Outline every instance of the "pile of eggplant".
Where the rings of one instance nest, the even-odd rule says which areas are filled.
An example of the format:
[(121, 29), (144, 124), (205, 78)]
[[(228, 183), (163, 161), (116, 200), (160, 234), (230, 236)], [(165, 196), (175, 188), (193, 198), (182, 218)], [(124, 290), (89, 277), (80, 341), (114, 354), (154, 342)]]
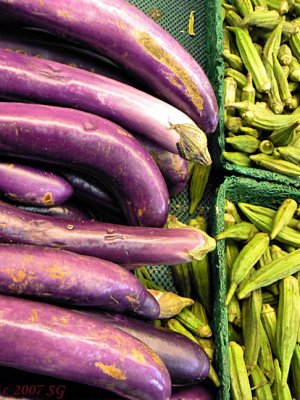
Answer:
[[(0, 0), (1, 27), (0, 32), (0, 364), (0, 398), (44, 399), (49, 397), (45, 388), (70, 387), (71, 392), (53, 391), (53, 398), (163, 400), (209, 400), (213, 397), (207, 388), (197, 385), (209, 375), (209, 360), (201, 346), (181, 335), (153, 325), (151, 321), (161, 318), (160, 304), (135, 276), (132, 270), (145, 265), (173, 265), (201, 259), (215, 248), (215, 240), (199, 229), (181, 224), (168, 225), (170, 199), (188, 186), (189, 162), (209, 166), (212, 162), (207, 145), (207, 134), (214, 132), (218, 122), (218, 109), (214, 92), (204, 71), (176, 40), (142, 12), (124, 0)], [(33, 390), (22, 391), (27, 386)]]

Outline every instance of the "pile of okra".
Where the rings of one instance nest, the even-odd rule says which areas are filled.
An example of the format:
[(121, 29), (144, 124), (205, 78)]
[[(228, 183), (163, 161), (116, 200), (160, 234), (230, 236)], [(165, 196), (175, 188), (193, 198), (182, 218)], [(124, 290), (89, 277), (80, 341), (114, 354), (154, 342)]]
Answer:
[(224, 49), (222, 54), (225, 62), (224, 101), (225, 150), (222, 154), (227, 161), (243, 167), (256, 167), (293, 177), (300, 178), (300, 21), (300, 0), (236, 0), (227, 2), (222, 0)]
[(229, 340), (229, 352), (231, 395), (233, 400), (267, 400), (272, 399), (285, 400), (300, 399), (300, 253), (300, 206), (293, 198), (285, 198), (276, 209), (240, 202), (236, 204), (228, 200), (225, 201), (224, 230), (216, 236), (217, 241), (225, 240), (225, 254), (227, 281), (227, 294), (224, 300), (227, 307)]

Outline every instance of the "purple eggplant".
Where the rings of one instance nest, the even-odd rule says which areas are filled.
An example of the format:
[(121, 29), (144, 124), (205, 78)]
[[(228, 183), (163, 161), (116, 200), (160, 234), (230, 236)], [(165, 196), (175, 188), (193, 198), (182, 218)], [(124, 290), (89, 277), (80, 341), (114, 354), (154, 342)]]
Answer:
[(141, 11), (134, 6), (123, 0), (82, 0), (78, 8), (78, 0), (42, 0), (0, 0), (0, 9), (5, 15), (12, 16), (29, 24), (46, 29), (60, 36), (79, 41), (95, 49), (108, 58), (121, 65), (136, 77), (145, 82), (156, 94), (187, 114), (206, 132), (212, 132), (216, 129), (218, 121), (218, 105), (212, 87), (204, 71), (188, 52), (167, 32)]
[(95, 114), (113, 121), (129, 130), (145, 136), (171, 152), (180, 153), (184, 158), (208, 165), (212, 163), (207, 147), (207, 137), (187, 115), (170, 105), (140, 90), (100, 75), (55, 62), (6, 51), (2, 49), (0, 53), (0, 92), (5, 95), (14, 96), (21, 99), (30, 99), (37, 102), (80, 109)]
[(25, 165), (13, 163), (0, 162), (0, 192), (6, 197), (14, 201), (29, 205), (42, 206), (48, 206), (48, 207), (61, 204), (68, 200), (73, 194), (73, 188), (69, 182), (60, 176), (53, 173)]
[(0, 365), (82, 383), (110, 390), (128, 399), (137, 400), (168, 400), (171, 395), (171, 386), (170, 377), (166, 368), (157, 354), (137, 339), (107, 323), (90, 318), (60, 307), (38, 302), (16, 298), (12, 296), (0, 296), (0, 345), (2, 350), (0, 354)]
[(167, 229), (163, 228), (137, 227), (118, 225), (93, 221), (84, 221), (74, 222), (70, 225), (70, 221), (35, 214), (18, 208), (0, 201), (0, 242), (20, 244), (29, 244), (50, 247), (57, 247), (77, 253), (102, 258), (126, 266), (131, 269), (141, 265), (177, 264), (189, 262), (195, 259), (202, 259), (207, 253), (215, 248), (215, 240), (200, 230), (192, 227)]
[(0, 151), (7, 155), (12, 155), (65, 165), (74, 168), (82, 169), (104, 181), (120, 203), (125, 216), (132, 225), (153, 226), (163, 226), (167, 218), (169, 203), (168, 191), (164, 180), (158, 168), (149, 155), (133, 136), (117, 125), (100, 117), (80, 111), (71, 109), (34, 104), (8, 103), (2, 102), (0, 112)]
[(39, 214), (46, 215), (58, 218), (62, 218), (66, 220), (75, 221), (91, 220), (93, 218), (90, 214), (75, 206), (72, 204), (66, 203), (62, 205), (54, 207), (34, 207), (28, 206), (18, 205), (18, 209), (19, 208), (26, 211), (33, 212)]
[(0, 292), (4, 294), (30, 296), (78, 306), (100, 307), (106, 309), (117, 311), (126, 311), (138, 314), (145, 318), (154, 319), (159, 316), (159, 306), (155, 299), (147, 299), (153, 297), (135, 277), (132, 273), (117, 265), (107, 261), (62, 250), (36, 246), (26, 246), (6, 244), (0, 244)]
[(156, 327), (144, 321), (139, 320), (135, 318), (123, 315), (104, 312), (88, 312), (83, 311), (84, 315), (90, 316), (109, 323), (135, 337), (143, 342), (159, 355), (166, 366), (170, 374), (172, 383), (178, 385), (195, 383), (203, 380), (207, 378), (210, 367), (210, 362), (205, 352), (200, 346), (184, 336), (174, 332), (169, 331), (163, 328)]

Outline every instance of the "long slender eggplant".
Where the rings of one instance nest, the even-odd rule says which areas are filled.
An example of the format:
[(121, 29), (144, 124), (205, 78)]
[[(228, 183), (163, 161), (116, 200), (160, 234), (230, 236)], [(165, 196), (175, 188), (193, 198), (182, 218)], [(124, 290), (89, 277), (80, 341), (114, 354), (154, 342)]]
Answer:
[(34, 104), (8, 103), (2, 102), (0, 110), (0, 151), (7, 155), (13, 155), (61, 164), (74, 168), (82, 169), (102, 180), (117, 198), (127, 219), (132, 225), (153, 226), (163, 226), (167, 218), (169, 202), (168, 191), (164, 180), (158, 168), (150, 156), (132, 135), (117, 125), (100, 117), (80, 111), (71, 109)]
[(114, 326), (130, 334), (143, 342), (159, 355), (170, 373), (172, 384), (189, 384), (198, 382), (207, 378), (210, 366), (209, 360), (201, 346), (182, 335), (160, 327), (156, 327), (146, 322), (130, 317), (124, 315), (105, 312), (83, 311), (83, 314), (110, 323)]
[(0, 8), (4, 15), (12, 16), (29, 24), (46, 29), (60, 36), (67, 37), (72, 40), (77, 40), (95, 49), (108, 58), (121, 65), (154, 90), (156, 94), (187, 114), (206, 132), (212, 132), (216, 129), (218, 121), (218, 105), (212, 87), (204, 71), (191, 55), (166, 31), (141, 11), (126, 1), (122, 0), (82, 0), (78, 8), (78, 0), (13, 0), (0, 0)]
[(73, 194), (73, 187), (68, 181), (60, 176), (48, 171), (43, 170), (25, 165), (14, 163), (0, 162), (0, 192), (6, 197), (14, 201), (29, 205), (42, 206), (49, 206), (59, 205), (69, 199)]
[(22, 99), (31, 99), (40, 103), (77, 108), (95, 114), (113, 121), (131, 131), (144, 135), (170, 151), (181, 154), (184, 158), (191, 159), (200, 163), (211, 164), (211, 159), (207, 147), (207, 140), (206, 136), (187, 115), (170, 105), (140, 90), (100, 75), (51, 61), (0, 50), (0, 92), (5, 95), (18, 97)]
[(33, 212), (39, 214), (46, 215), (58, 218), (63, 218), (72, 221), (76, 221), (91, 220), (93, 216), (88, 213), (74, 205), (69, 203), (64, 203), (63, 205), (54, 207), (37, 207), (18, 205), (18, 208), (22, 209), (26, 211)]
[(66, 309), (44, 303), (21, 299), (11, 296), (0, 296), (0, 365), (82, 383), (110, 390), (128, 399), (137, 400), (169, 400), (171, 393), (171, 386), (170, 377), (166, 368), (158, 355), (144, 344), (130, 335), (104, 322), (95, 320)]
[(130, 269), (143, 265), (175, 264), (188, 262), (194, 259), (202, 259), (207, 253), (215, 248), (215, 240), (200, 230), (192, 227), (171, 229), (127, 226), (90, 221), (73, 222), (71, 225), (69, 220), (57, 219), (21, 210), (4, 202), (0, 202), (0, 242), (4, 243), (27, 244), (50, 247), (56, 247), (77, 253), (102, 258), (126, 266)]

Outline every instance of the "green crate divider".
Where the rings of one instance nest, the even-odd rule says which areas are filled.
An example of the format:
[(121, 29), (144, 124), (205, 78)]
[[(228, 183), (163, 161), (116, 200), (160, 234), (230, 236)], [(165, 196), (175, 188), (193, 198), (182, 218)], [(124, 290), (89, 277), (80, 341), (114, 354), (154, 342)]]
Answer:
[[(213, 54), (211, 61), (211, 65), (208, 70), (212, 72), (215, 76), (210, 77), (216, 94), (219, 107), (219, 124), (217, 129), (213, 136), (213, 141), (212, 145), (213, 149), (212, 153), (214, 162), (217, 168), (226, 175), (238, 175), (283, 184), (293, 185), (300, 188), (300, 179), (295, 177), (289, 177), (289, 176), (273, 172), (260, 168), (239, 166), (227, 161), (222, 157), (222, 153), (225, 149), (224, 118), (224, 62), (221, 53), (223, 49), (223, 37), (222, 6), (220, 1), (208, 1), (211, 5), (211, 17), (207, 20), (215, 23), (212, 26), (208, 27), (208, 30), (212, 29), (211, 54)], [(229, 0), (228, 3), (233, 3)]]
[[(211, 218), (213, 222), (211, 234), (214, 237), (224, 229), (224, 206), (225, 198), (235, 203), (240, 202), (247, 202), (256, 205), (267, 206), (271, 208), (276, 209), (285, 198), (294, 198), (299, 204), (300, 200), (300, 191), (293, 186), (264, 181), (259, 181), (249, 178), (232, 176), (225, 178), (224, 182), (220, 185), (211, 210)], [(221, 400), (230, 400), (230, 385), (228, 347), (228, 324), (226, 308), (224, 303), (227, 291), (226, 282), (225, 247), (225, 240), (217, 241), (216, 249), (210, 255), (214, 270), (215, 282), (215, 289), (218, 294), (215, 299), (214, 310), (214, 318), (217, 323), (214, 331), (217, 343), (216, 352), (216, 362), (218, 365), (222, 384), (221, 391)]]

